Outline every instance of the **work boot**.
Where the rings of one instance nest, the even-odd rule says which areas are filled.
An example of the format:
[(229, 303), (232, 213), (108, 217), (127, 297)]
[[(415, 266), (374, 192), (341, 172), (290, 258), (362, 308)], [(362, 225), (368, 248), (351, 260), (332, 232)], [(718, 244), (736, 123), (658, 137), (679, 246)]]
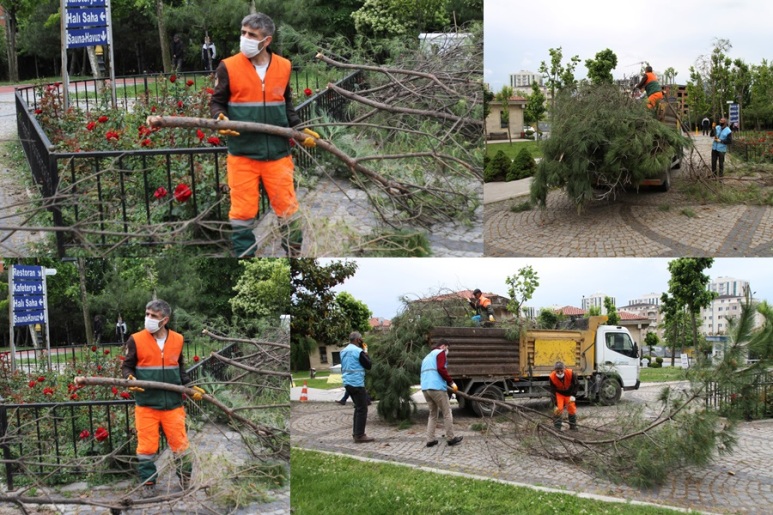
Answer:
[(301, 257), (301, 253), (303, 240), (303, 235), (300, 220), (295, 219), (288, 222), (280, 221), (281, 243), (282, 248), (286, 252), (288, 257), (293, 258)]
[(370, 437), (365, 434), (362, 435), (354, 436), (354, 443), (364, 443), (373, 442), (374, 438)]
[(562, 427), (562, 415), (558, 415), (554, 417), (554, 427), (557, 431), (561, 431)]
[(154, 483), (146, 483), (142, 485), (141, 493), (141, 497), (144, 499), (156, 497), (157, 493), (156, 491), (156, 487)]
[(448, 446), (452, 446), (456, 445), (462, 441), (463, 440), (463, 436), (457, 436), (452, 439), (447, 441)]
[(254, 255), (256, 248), (255, 246), (256, 242), (255, 236), (251, 227), (239, 226), (234, 226), (231, 238), (235, 257), (251, 257)]
[(432, 447), (437, 445), (438, 444), (438, 440), (431, 440), (433, 441), (429, 441), (426, 443), (426, 447)]
[(569, 425), (569, 429), (572, 430), (576, 431), (578, 429), (577, 426), (577, 420), (576, 415), (569, 415), (568, 417)]

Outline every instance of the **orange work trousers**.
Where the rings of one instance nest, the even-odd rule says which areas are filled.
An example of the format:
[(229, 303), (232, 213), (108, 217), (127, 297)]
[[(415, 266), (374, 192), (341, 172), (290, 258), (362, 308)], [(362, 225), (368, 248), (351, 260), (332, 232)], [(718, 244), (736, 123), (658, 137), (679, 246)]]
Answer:
[(235, 156), (228, 154), (227, 159), (227, 174), (230, 191), (231, 205), (229, 213), (229, 220), (252, 220), (257, 216), (259, 207), (259, 185), (261, 181), (269, 198), (272, 209), (278, 217), (286, 218), (295, 213), (299, 207), (295, 193), (293, 181), (293, 172), (294, 168), (291, 155), (277, 160), (262, 161), (243, 156)]
[(135, 423), (137, 431), (138, 443), (136, 452), (140, 459), (151, 457), (157, 453), (159, 445), (159, 426), (162, 429), (171, 450), (177, 454), (187, 450), (189, 445), (185, 425), (185, 411), (183, 406), (170, 410), (159, 410), (142, 406), (135, 406)]
[(556, 407), (555, 412), (557, 415), (562, 413), (566, 406), (569, 415), (575, 415), (577, 411), (576, 403), (570, 401), (570, 396), (566, 396), (558, 393), (555, 394), (556, 400)]
[(654, 108), (657, 104), (658, 102), (664, 98), (662, 91), (659, 91), (649, 95), (648, 99), (647, 108), (650, 109)]

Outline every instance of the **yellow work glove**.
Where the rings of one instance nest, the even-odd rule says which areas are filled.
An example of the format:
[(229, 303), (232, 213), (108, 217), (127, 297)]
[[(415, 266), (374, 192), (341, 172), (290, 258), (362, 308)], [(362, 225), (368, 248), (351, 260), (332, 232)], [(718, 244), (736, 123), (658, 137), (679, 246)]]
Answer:
[(312, 148), (316, 146), (315, 139), (320, 139), (319, 134), (314, 131), (307, 128), (302, 130), (302, 132), (312, 137), (310, 137), (305, 139), (302, 143), (303, 146), (307, 148)]
[(576, 398), (574, 396), (570, 396), (570, 402), (576, 402)]
[(367, 344), (363, 342), (362, 345), (362, 347), (363, 351), (367, 353), (368, 352), (368, 348)]
[[(219, 134), (225, 136), (238, 136), (241, 134), (238, 132), (233, 130), (227, 129), (222, 129), (217, 131)], [(221, 112), (218, 116), (217, 120), (220, 121), (229, 121), (228, 117), (227, 117), (222, 113)]]
[[(129, 389), (127, 390), (134, 392), (145, 392), (144, 388), (132, 386), (131, 386), (127, 388)], [(130, 375), (126, 378), (131, 381), (133, 381), (137, 379), (132, 375)]]
[(205, 390), (197, 386), (194, 386), (190, 388), (196, 392), (192, 395), (193, 400), (196, 401), (200, 401), (202, 398), (203, 394), (206, 394)]
[(495, 322), (494, 316), (493, 315), (489, 315), (489, 322)]
[(452, 381), (451, 387), (454, 392), (457, 392), (458, 390), (458, 386), (454, 383)]

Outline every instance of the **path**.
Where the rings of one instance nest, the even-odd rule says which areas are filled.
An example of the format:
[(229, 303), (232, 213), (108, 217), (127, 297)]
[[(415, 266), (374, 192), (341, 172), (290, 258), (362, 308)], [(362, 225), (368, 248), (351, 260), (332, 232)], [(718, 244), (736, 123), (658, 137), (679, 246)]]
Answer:
[[(564, 490), (572, 492), (614, 497), (622, 501), (632, 500), (717, 513), (767, 514), (773, 502), (773, 448), (769, 444), (773, 439), (773, 420), (743, 423), (738, 430), (739, 442), (732, 455), (719, 457), (705, 469), (690, 468), (673, 475), (662, 488), (642, 490), (609, 482), (595, 477), (579, 467), (517, 451), (496, 438), (487, 438), (470, 427), (481, 420), (454, 410), (455, 433), (464, 436), (463, 444), (451, 448), (442, 444), (428, 450), (423, 443), (427, 413), (425, 405), (420, 404), (416, 423), (408, 429), (400, 430), (379, 420), (374, 406), (369, 410), (367, 433), (377, 439), (373, 444), (354, 444), (351, 439), (352, 405), (340, 406), (332, 402), (294, 403), (291, 430), (293, 446), (400, 463), (415, 467), (447, 470), (516, 483)], [(647, 384), (637, 391), (624, 393), (622, 403), (647, 403), (653, 401), (662, 385)], [(580, 405), (580, 425), (584, 408)]]
[[(750, 205), (701, 204), (673, 190), (666, 193), (647, 191), (623, 193), (614, 201), (598, 201), (590, 203), (581, 215), (563, 190), (550, 192), (545, 210), (538, 209), (517, 213), (511, 212), (510, 208), (515, 202), (511, 199), (486, 204), (484, 219), (485, 256), (594, 257), (653, 257), (704, 256), (720, 257), (773, 256), (773, 207)], [(696, 145), (705, 160), (710, 153), (710, 138), (697, 135)]]

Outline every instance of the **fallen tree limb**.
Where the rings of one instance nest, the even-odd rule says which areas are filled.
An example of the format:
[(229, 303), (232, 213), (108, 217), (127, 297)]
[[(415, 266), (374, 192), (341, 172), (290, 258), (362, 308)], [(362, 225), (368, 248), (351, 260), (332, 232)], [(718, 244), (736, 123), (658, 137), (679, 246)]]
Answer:
[(263, 345), (276, 347), (286, 349), (290, 349), (290, 345), (281, 343), (261, 340), (246, 339), (229, 337), (217, 335), (206, 329), (203, 329), (202, 334), (218, 341), (224, 342), (247, 343), (257, 345)]

